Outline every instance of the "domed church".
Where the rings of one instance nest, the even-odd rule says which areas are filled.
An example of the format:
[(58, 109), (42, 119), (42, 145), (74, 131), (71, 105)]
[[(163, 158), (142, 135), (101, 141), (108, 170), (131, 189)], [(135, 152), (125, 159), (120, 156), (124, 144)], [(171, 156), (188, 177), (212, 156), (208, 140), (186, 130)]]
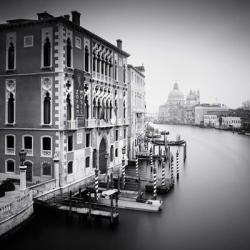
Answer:
[(184, 109), (185, 101), (184, 95), (179, 89), (178, 83), (174, 83), (173, 90), (169, 93), (167, 101), (165, 104), (159, 107), (159, 121), (166, 121), (172, 123), (181, 123), (183, 120), (183, 113)]

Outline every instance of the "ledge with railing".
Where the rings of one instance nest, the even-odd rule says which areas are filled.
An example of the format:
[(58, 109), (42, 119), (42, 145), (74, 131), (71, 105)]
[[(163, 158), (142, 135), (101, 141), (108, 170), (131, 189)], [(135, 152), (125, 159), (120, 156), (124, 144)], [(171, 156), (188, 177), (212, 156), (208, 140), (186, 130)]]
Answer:
[(74, 120), (67, 120), (66, 123), (66, 129), (70, 130), (74, 130), (78, 129), (78, 119)]

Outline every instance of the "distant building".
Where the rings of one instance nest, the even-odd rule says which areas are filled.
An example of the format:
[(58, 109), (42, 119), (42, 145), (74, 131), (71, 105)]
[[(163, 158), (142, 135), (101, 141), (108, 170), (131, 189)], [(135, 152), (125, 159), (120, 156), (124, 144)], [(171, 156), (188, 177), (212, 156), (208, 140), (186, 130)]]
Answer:
[(204, 126), (207, 127), (214, 127), (218, 128), (219, 126), (219, 119), (217, 115), (210, 115), (206, 114), (208, 115), (204, 115)]
[(194, 91), (190, 90), (190, 91), (186, 98), (186, 102), (185, 105), (188, 106), (195, 106), (200, 104), (200, 94), (198, 89), (198, 91)]
[(179, 90), (179, 87), (177, 83), (175, 83), (173, 87), (173, 90), (169, 93), (167, 101), (164, 105), (160, 106), (159, 109), (158, 120), (161, 122), (180, 123), (184, 122), (183, 121), (184, 107), (185, 101), (183, 93)]
[(242, 108), (245, 110), (250, 110), (250, 100), (248, 100), (242, 103)]
[(221, 127), (226, 128), (235, 128), (237, 129), (241, 128), (241, 118), (239, 117), (233, 117), (230, 116), (226, 117), (221, 117)]
[(204, 125), (204, 115), (210, 114), (211, 115), (217, 115), (217, 117), (218, 117), (228, 111), (230, 110), (225, 106), (221, 105), (200, 105), (195, 107), (195, 124), (198, 125)]
[(128, 155), (129, 159), (134, 159), (136, 154), (141, 148), (141, 146), (143, 139), (145, 124), (146, 105), (145, 96), (145, 74), (144, 76), (145, 70), (143, 66), (136, 67), (128, 64), (128, 116), (129, 120), (128, 137)]

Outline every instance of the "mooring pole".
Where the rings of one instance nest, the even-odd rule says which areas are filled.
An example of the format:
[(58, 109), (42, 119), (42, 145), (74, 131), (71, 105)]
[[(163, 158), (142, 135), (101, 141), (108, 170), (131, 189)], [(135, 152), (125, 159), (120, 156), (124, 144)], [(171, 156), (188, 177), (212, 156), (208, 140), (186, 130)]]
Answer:
[(153, 167), (153, 159), (152, 150), (152, 146), (150, 149), (150, 163), (151, 173), (152, 175)]
[(156, 200), (157, 196), (157, 178), (156, 169), (154, 165), (153, 172), (153, 199)]
[(110, 188), (113, 189), (114, 187), (114, 186), (113, 183), (114, 185), (113, 180), (113, 173), (111, 171), (110, 176)]
[(111, 225), (113, 222), (113, 195), (110, 196), (111, 204)]
[(174, 174), (173, 161), (173, 156), (171, 153), (171, 161), (170, 159), (171, 163), (171, 180), (174, 185)]
[(166, 163), (162, 162), (162, 181), (161, 185), (164, 186), (165, 186), (165, 164)]
[(136, 158), (136, 174), (137, 180), (139, 177), (139, 172), (138, 159), (138, 155)]
[(81, 200), (81, 188), (79, 188), (79, 197)]
[(95, 199), (97, 202), (98, 198), (99, 185), (98, 170), (98, 169), (95, 169)]
[(176, 169), (177, 173), (176, 176), (178, 180), (179, 178), (179, 153), (177, 149), (176, 156)]

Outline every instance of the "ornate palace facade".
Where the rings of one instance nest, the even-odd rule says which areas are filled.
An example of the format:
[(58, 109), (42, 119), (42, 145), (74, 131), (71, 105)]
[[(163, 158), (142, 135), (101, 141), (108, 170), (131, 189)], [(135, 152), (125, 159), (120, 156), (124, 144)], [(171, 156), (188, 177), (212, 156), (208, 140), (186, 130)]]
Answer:
[[(127, 59), (129, 54), (122, 50), (122, 41), (117, 39), (117, 47), (80, 26), (80, 13), (73, 11), (72, 18), (68, 15), (55, 17), (46, 12), (38, 14), (38, 20), (28, 20), (24, 19), (12, 20), (0, 25), (0, 138), (1, 142), (0, 151), (0, 179), (10, 178), (19, 179), (19, 152), (23, 147), (26, 151), (27, 180), (30, 184), (50, 179), (58, 178), (61, 187), (94, 174), (94, 168), (98, 168), (101, 173), (106, 173), (120, 168), (122, 161), (122, 148), (126, 146), (128, 121), (127, 112)], [(54, 171), (54, 157), (59, 160), (59, 174)]]

